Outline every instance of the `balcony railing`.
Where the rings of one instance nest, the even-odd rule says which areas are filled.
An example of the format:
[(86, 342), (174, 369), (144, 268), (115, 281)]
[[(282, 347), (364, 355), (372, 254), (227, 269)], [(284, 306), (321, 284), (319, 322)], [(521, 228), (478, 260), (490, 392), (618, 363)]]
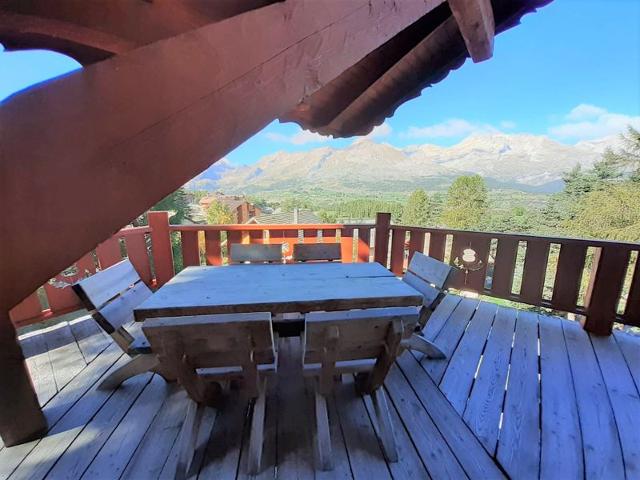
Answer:
[[(128, 256), (145, 282), (153, 288), (166, 283), (175, 273), (177, 263), (183, 266), (202, 265), (222, 265), (227, 263), (227, 245), (233, 243), (284, 243), (285, 258), (291, 255), (294, 243), (338, 242), (342, 245), (342, 262), (359, 262), (378, 261), (398, 275), (402, 274), (413, 252), (420, 251), (459, 267), (459, 272), (453, 281), (453, 287), (489, 296), (574, 314), (583, 318), (586, 330), (601, 334), (610, 334), (614, 322), (640, 327), (640, 244), (568, 238), (466, 231), (391, 225), (389, 214), (378, 214), (375, 224), (223, 225), (169, 225), (167, 212), (149, 212), (149, 226), (123, 229), (80, 259), (75, 265), (55, 277), (12, 310), (11, 317), (16, 325), (21, 326), (45, 320), (81, 307), (69, 286), (80, 278), (118, 262), (124, 256)], [(182, 262), (174, 262), (172, 243), (179, 245), (177, 252)]]

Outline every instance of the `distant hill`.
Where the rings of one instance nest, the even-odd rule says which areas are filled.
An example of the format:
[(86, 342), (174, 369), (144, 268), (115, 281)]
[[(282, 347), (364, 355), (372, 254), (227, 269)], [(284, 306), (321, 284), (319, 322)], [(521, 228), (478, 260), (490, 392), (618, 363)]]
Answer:
[(226, 162), (218, 162), (188, 184), (188, 188), (219, 189), (229, 193), (253, 193), (318, 189), (347, 193), (370, 194), (378, 192), (407, 192), (419, 187), (435, 190), (445, 189), (459, 175), (476, 173), (483, 176), (491, 188), (512, 189), (528, 192), (552, 193), (562, 188), (562, 174), (579, 164), (587, 168), (600, 158), (605, 146), (617, 143), (616, 137), (589, 142), (581, 142), (574, 146), (562, 144), (543, 136), (519, 134), (473, 135), (452, 147), (442, 147), (428, 144), (399, 148), (383, 143), (360, 141), (342, 149), (324, 147), (305, 152), (291, 153), (279, 152), (263, 157), (255, 165), (235, 167)]

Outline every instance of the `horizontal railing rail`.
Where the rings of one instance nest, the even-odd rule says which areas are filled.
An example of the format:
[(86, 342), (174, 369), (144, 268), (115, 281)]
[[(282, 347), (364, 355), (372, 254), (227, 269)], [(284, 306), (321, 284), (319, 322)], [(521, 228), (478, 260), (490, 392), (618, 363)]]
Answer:
[(153, 287), (154, 280), (148, 246), (151, 229), (147, 226), (124, 228), (89, 252), (71, 266), (51, 279), (44, 285), (10, 310), (9, 315), (14, 324), (19, 327), (40, 322), (83, 308), (81, 303), (70, 287), (75, 282), (94, 273), (99, 269), (104, 269), (120, 261), (128, 256), (143, 280), (149, 285)]
[(343, 262), (380, 262), (398, 275), (402, 274), (414, 252), (419, 251), (458, 267), (452, 287), (489, 296), (581, 315), (586, 329), (596, 333), (609, 334), (615, 321), (640, 327), (640, 245), (636, 243), (516, 234), (498, 233), (391, 225), (389, 214), (378, 214), (375, 224), (313, 224), (169, 225), (168, 212), (149, 212), (149, 226), (122, 229), (11, 310), (11, 318), (17, 326), (38, 322), (80, 308), (80, 304), (68, 286), (79, 279), (128, 257), (144, 281), (153, 288), (163, 285), (176, 273), (177, 268), (200, 265), (223, 265), (228, 263), (228, 245), (232, 243), (250, 243), (283, 244), (285, 261), (290, 261), (294, 243), (340, 242)]
[(396, 225), (389, 228), (390, 241), (389, 268), (399, 275), (414, 251), (423, 251), (432, 257), (446, 261), (459, 269), (452, 286), (457, 289), (474, 291), (484, 295), (575, 314), (584, 317), (585, 328), (600, 334), (609, 334), (615, 321), (628, 325), (640, 326), (640, 263), (638, 259), (639, 244), (634, 243), (570, 238), (412, 227)]

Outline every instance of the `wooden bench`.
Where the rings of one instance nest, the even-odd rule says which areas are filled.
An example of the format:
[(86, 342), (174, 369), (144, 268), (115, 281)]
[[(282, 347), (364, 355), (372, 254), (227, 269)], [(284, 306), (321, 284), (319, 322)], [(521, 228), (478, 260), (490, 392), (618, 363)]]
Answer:
[(230, 262), (235, 264), (240, 263), (282, 263), (283, 258), (282, 251), (282, 244), (243, 244), (235, 243), (230, 245)]
[(240, 378), (253, 404), (249, 449), (248, 468), (250, 474), (257, 474), (260, 468), (263, 440), (265, 405), (266, 376), (276, 370), (277, 359), (270, 313), (249, 313), (155, 318), (145, 320), (142, 328), (160, 362), (162, 368), (174, 375), (193, 401), (188, 410), (181, 434), (180, 454), (175, 478), (182, 478), (188, 474), (204, 409), (207, 405), (214, 406), (219, 402), (221, 391), (218, 382)]
[(357, 373), (357, 384), (360, 392), (371, 396), (376, 416), (381, 444), (386, 458), (391, 462), (398, 461), (394, 434), (382, 385), (391, 366), (402, 349), (403, 341), (412, 335), (418, 319), (419, 311), (418, 307), (393, 307), (385, 308), (331, 312), (315, 312), (305, 315), (303, 363), (305, 374), (318, 377), (315, 398), (317, 447), (319, 455), (319, 469), (332, 470), (331, 443), (326, 397), (332, 393), (335, 375)]
[(94, 319), (105, 332), (110, 335), (122, 350), (131, 357), (130, 361), (118, 369), (114, 371), (101, 382), (98, 388), (105, 390), (115, 388), (127, 379), (138, 374), (153, 370), (163, 375), (167, 380), (172, 379), (156, 369), (158, 363), (138, 325), (134, 321), (133, 312), (134, 308), (151, 296), (152, 292), (141, 279), (129, 260), (126, 259), (114, 265), (76, 283), (72, 287)]
[(403, 277), (403, 281), (418, 291), (423, 295), (423, 302), (415, 334), (407, 342), (408, 348), (424, 353), (430, 358), (445, 358), (445, 355), (437, 345), (423, 337), (422, 332), (429, 318), (446, 293), (447, 286), (451, 281), (456, 271), (454, 267), (419, 252), (415, 252), (409, 264), (407, 271)]
[(319, 261), (341, 261), (341, 247), (340, 243), (311, 243), (307, 244), (293, 244), (293, 260), (296, 262)]

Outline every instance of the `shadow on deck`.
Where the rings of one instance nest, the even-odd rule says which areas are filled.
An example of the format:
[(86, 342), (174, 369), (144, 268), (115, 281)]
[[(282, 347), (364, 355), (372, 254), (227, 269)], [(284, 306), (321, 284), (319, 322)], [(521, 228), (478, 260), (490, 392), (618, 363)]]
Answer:
[[(591, 337), (574, 322), (511, 309), (450, 295), (441, 303), (424, 332), (448, 353), (447, 361), (426, 360), (407, 352), (399, 359), (387, 378), (386, 389), (398, 444), (399, 463), (386, 464), (379, 447), (371, 402), (355, 395), (352, 377), (345, 377), (329, 404), (335, 469), (328, 473), (314, 470), (313, 386), (301, 377), (298, 339), (281, 339), (278, 381), (271, 385), (268, 396), (262, 478), (501, 478), (619, 478), (640, 476), (640, 338), (619, 332), (609, 337)], [(62, 324), (21, 338), (40, 401), (51, 428), (47, 438), (11, 448), (0, 448), (0, 478), (172, 478), (177, 455), (176, 443), (188, 401), (183, 390), (150, 373), (134, 378), (112, 393), (94, 390), (99, 379), (125, 361), (120, 350), (88, 320)], [(225, 407), (218, 412), (207, 410), (192, 478), (246, 478), (247, 401), (233, 390)]]

